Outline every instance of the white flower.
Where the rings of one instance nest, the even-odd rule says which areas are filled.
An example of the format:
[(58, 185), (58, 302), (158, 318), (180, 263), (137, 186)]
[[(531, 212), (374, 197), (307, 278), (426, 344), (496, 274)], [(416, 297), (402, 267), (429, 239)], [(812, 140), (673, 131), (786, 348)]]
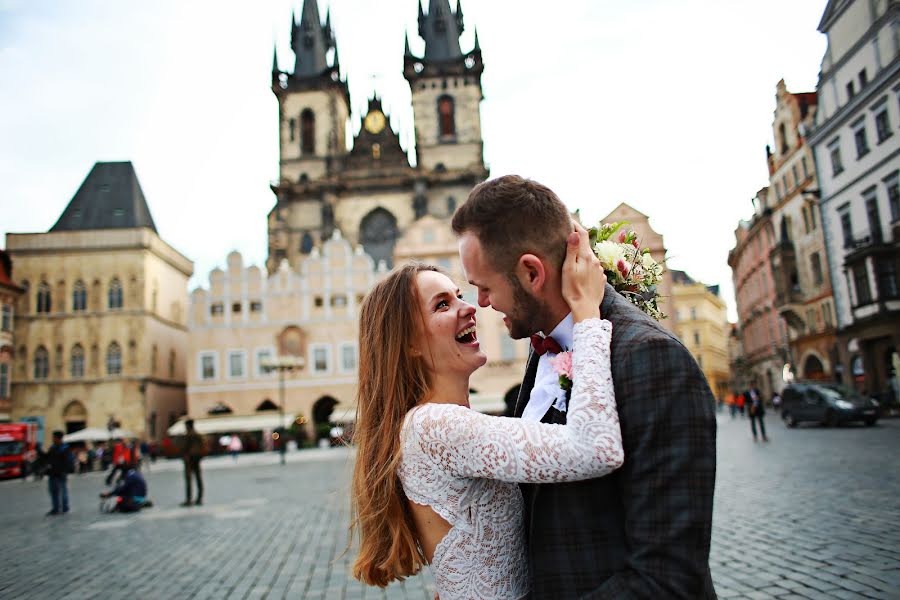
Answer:
[(608, 270), (615, 270), (619, 260), (626, 258), (624, 245), (607, 240), (595, 243), (594, 251), (604, 268)]
[(641, 262), (644, 269), (652, 271), (656, 265), (656, 262), (649, 253), (642, 254)]

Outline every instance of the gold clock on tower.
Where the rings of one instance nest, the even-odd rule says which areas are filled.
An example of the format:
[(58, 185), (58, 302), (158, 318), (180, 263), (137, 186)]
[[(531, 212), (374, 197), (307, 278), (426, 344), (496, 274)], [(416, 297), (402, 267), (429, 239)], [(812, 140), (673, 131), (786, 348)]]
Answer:
[(367, 114), (364, 120), (364, 125), (367, 131), (373, 134), (378, 134), (385, 128), (386, 120), (384, 114), (378, 110), (373, 110)]

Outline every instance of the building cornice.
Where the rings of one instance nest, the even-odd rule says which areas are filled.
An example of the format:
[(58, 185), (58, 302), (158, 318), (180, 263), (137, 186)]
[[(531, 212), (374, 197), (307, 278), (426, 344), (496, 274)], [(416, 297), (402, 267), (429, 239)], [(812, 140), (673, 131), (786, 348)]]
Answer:
[(186, 382), (182, 381), (164, 379), (151, 376), (141, 375), (123, 375), (121, 376), (89, 377), (60, 379), (42, 379), (38, 380), (31, 378), (23, 380), (14, 378), (10, 383), (14, 386), (23, 386), (27, 385), (36, 386), (48, 385), (53, 386), (69, 385), (71, 386), (94, 385), (110, 383), (152, 383), (166, 387), (172, 387), (182, 389), (186, 388)]
[(28, 321), (30, 326), (33, 322), (46, 321), (56, 321), (68, 319), (82, 319), (95, 318), (100, 319), (112, 317), (138, 317), (151, 318), (164, 325), (185, 332), (189, 331), (188, 326), (165, 318), (151, 311), (144, 309), (133, 309), (129, 310), (87, 311), (69, 312), (14, 314), (15, 321)]

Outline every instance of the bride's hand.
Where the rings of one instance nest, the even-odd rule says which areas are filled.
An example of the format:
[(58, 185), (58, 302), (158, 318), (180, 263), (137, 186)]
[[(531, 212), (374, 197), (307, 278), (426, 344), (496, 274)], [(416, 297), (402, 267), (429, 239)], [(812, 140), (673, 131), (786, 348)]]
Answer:
[(567, 254), (562, 269), (562, 295), (569, 305), (575, 322), (590, 318), (597, 318), (601, 315), (599, 308), (604, 295), (607, 278), (604, 271), (590, 246), (588, 232), (580, 225), (573, 222), (573, 230), (568, 239)]

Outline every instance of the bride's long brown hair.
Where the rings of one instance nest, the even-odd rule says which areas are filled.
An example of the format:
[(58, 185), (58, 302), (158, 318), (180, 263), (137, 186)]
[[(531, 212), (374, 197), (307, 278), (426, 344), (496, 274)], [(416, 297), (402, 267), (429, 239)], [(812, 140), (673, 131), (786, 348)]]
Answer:
[(363, 301), (360, 314), (359, 367), (356, 423), (353, 437), (357, 451), (352, 483), (352, 512), (351, 539), (355, 529), (359, 536), (359, 554), (353, 566), (353, 576), (364, 583), (381, 587), (419, 572), (427, 560), (416, 538), (415, 529), (397, 472), (400, 459), (400, 432), (405, 416), (425, 395), (429, 382), (425, 362), (413, 353), (411, 342), (419, 330), (422, 316), (416, 284), (417, 274), (423, 271), (439, 271), (438, 267), (417, 263), (402, 266), (376, 285)]

